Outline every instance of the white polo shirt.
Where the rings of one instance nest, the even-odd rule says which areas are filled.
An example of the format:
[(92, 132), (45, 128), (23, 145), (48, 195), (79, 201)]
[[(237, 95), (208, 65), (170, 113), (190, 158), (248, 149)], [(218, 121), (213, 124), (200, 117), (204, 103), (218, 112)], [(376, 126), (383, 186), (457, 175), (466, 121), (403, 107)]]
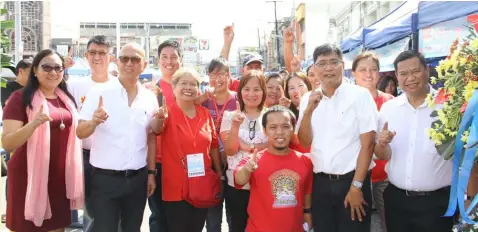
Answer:
[(94, 113), (98, 107), (99, 96), (102, 95), (104, 107), (109, 116), (105, 123), (99, 125), (91, 137), (92, 143), (90, 157), (90, 161), (91, 165), (98, 168), (114, 170), (136, 170), (146, 166), (148, 146), (147, 145), (147, 138), (150, 128), (150, 123), (155, 113), (159, 108), (155, 94), (141, 86), (139, 82), (137, 83), (138, 93), (130, 108), (128, 105), (128, 99), (127, 92), (118, 79), (114, 79), (102, 85), (98, 85), (94, 86), (87, 96), (80, 113), (80, 120), (91, 120)]
[[(430, 116), (433, 110), (432, 108), (428, 107), (426, 101), (416, 109), (409, 103), (406, 93), (384, 103), (379, 114), (379, 130), (382, 130), (384, 123), (388, 121), (388, 127), (390, 131), (395, 131), (396, 133), (390, 145), (392, 152), (391, 158), (388, 162), (385, 169), (388, 175), (389, 182), (401, 189), (413, 191), (433, 191), (450, 185), (452, 173), (452, 160), (446, 160), (438, 154), (433, 142), (428, 137), (427, 130), (436, 119)], [(430, 87), (432, 93), (437, 92)]]
[[(79, 111), (80, 111), (85, 100), (87, 95), (92, 88), (92, 86), (105, 84), (106, 82), (102, 83), (98, 83), (93, 81), (91, 77), (92, 76), (87, 76), (88, 77), (74, 78), (70, 79), (67, 83), (68, 90), (72, 95), (74, 98), (77, 105)], [(87, 149), (90, 150), (91, 148), (91, 137), (89, 137), (82, 140), (83, 149)], [(108, 75), (109, 80), (116, 79), (118, 78), (112, 75)]]
[[(361, 148), (360, 135), (377, 129), (378, 114), (376, 105), (369, 91), (362, 87), (343, 82), (342, 83), (331, 98), (324, 96), (317, 107), (312, 114), (311, 121), (312, 130), (311, 159), (314, 166), (313, 168), (315, 173), (323, 172), (329, 174), (343, 175), (356, 169), (357, 159)], [(303, 96), (301, 100), (299, 118), (297, 127), (300, 127), (304, 112), (307, 106), (310, 95), (310, 93)], [(370, 170), (376, 164), (372, 161), (369, 168)]]

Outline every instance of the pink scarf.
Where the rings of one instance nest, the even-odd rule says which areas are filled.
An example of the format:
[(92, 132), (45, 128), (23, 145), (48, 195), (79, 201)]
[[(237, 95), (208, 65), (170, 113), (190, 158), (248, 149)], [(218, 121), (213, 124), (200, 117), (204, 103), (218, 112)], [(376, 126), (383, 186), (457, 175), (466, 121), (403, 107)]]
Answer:
[[(25, 203), (25, 219), (33, 222), (36, 226), (40, 227), (45, 219), (50, 219), (52, 216), (48, 192), (48, 184), (50, 153), (50, 123), (47, 121), (34, 130), (32, 135), (27, 142), (27, 170), (28, 175), (26, 196)], [(66, 182), (66, 196), (70, 201), (71, 210), (83, 208), (84, 187), (83, 164), (81, 142), (76, 135), (76, 130), (78, 123), (78, 114), (73, 102), (63, 91), (57, 88), (55, 92), (59, 98), (66, 106), (72, 115), (72, 125), (68, 137), (66, 156), (65, 178)], [(33, 109), (27, 108), (28, 121), (32, 121), (43, 104), (43, 113), (49, 114), (47, 102), (42, 92), (37, 90), (33, 97), (32, 103)]]

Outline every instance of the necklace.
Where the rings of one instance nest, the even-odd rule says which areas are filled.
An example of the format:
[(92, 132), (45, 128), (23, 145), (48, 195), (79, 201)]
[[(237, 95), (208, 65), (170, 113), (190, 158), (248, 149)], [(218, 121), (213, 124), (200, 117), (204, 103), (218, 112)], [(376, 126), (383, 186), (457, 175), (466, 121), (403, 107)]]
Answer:
[(59, 100), (58, 101), (58, 96), (57, 99), (56, 98), (58, 105), (58, 107), (60, 112), (61, 122), (59, 126), (60, 130), (64, 130), (65, 129), (65, 125), (63, 121), (63, 115)]

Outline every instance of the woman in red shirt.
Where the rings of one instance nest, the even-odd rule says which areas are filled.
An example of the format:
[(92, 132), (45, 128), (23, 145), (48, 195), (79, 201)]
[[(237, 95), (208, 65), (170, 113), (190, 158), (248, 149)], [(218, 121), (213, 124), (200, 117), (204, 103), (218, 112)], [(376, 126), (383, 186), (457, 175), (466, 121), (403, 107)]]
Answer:
[[(201, 208), (195, 207), (184, 198), (186, 192), (191, 191), (190, 186), (186, 186), (184, 181), (187, 176), (189, 180), (196, 177), (203, 176), (205, 174), (198, 174), (213, 169), (217, 175), (218, 182), (222, 173), (220, 155), (218, 149), (218, 139), (213, 120), (209, 112), (206, 108), (194, 104), (195, 99), (199, 92), (200, 77), (195, 70), (184, 68), (180, 68), (173, 76), (172, 82), (174, 95), (176, 99), (176, 104), (163, 105), (158, 113), (157, 117), (164, 118), (163, 129), (161, 133), (162, 155), (162, 191), (167, 222), (168, 231), (181, 232), (199, 232), (203, 229), (207, 213), (207, 208)], [(211, 186), (203, 186), (206, 188)]]

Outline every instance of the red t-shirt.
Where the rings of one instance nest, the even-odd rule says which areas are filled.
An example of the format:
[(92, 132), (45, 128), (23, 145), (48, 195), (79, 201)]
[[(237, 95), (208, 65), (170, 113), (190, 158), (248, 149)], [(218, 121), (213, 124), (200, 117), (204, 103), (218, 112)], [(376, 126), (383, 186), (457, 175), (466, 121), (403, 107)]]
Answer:
[[(312, 194), (312, 181), (313, 177), (312, 164), (311, 159), (300, 153), (290, 149), (290, 154), (282, 156), (274, 155), (265, 150), (258, 153), (257, 169), (252, 173), (249, 181), (250, 185), (250, 197), (248, 207), (248, 214), (249, 216), (246, 230), (249, 232), (270, 231), (279, 232), (302, 232), (304, 223), (303, 214), (304, 199), (306, 194)], [(251, 158), (247, 157), (242, 160), (237, 167), (235, 172), (241, 167)], [(242, 187), (237, 185), (235, 187)]]
[(229, 90), (236, 92), (238, 91), (239, 87), (240, 80), (234, 79), (232, 79), (230, 84), (229, 86)]
[[(162, 96), (166, 98), (166, 105), (175, 104), (175, 101), (172, 86), (172, 85), (162, 79), (159, 81), (159, 85), (162, 91)], [(157, 136), (156, 156), (156, 163), (160, 163), (162, 162), (161, 149), (161, 136)], [(159, 104), (162, 104), (162, 102), (159, 102)]]
[[(375, 160), (376, 166), (372, 169), (371, 178), (373, 183), (377, 182), (382, 181), (388, 178), (386, 173), (385, 170), (385, 166), (387, 162), (386, 160)], [(377, 109), (380, 110), (383, 103), (394, 98), (392, 95), (379, 91), (378, 90), (378, 95), (374, 99), (377, 106)]]
[[(205, 169), (212, 169), (212, 161), (210, 154), (210, 149), (218, 149), (218, 138), (215, 130), (213, 121), (208, 110), (201, 106), (196, 106), (196, 116), (191, 119), (185, 116), (182, 110), (175, 103), (168, 106), (168, 117), (165, 121), (165, 126), (161, 137), (162, 147), (161, 145), (162, 159), (162, 192), (164, 201), (182, 201), (182, 196), (183, 180), (187, 175), (181, 159), (186, 159), (186, 154), (193, 154), (202, 153), (203, 155)], [(188, 124), (190, 125), (193, 135), (190, 134)]]

